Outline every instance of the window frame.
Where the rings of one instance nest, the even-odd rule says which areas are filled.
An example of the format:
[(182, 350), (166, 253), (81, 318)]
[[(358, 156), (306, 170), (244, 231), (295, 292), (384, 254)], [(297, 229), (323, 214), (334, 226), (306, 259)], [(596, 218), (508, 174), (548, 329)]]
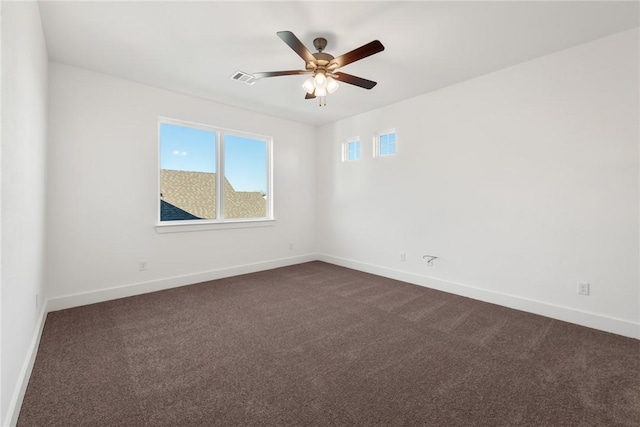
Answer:
[[(157, 143), (158, 151), (157, 168), (156, 231), (160, 233), (190, 231), (196, 231), (225, 228), (240, 228), (270, 226), (275, 224), (273, 188), (273, 137), (254, 133), (183, 120), (164, 117), (158, 117), (157, 124)], [(216, 210), (216, 218), (207, 219), (162, 221), (160, 205), (161, 183), (161, 124), (166, 124), (191, 128), (212, 132), (216, 134), (216, 170), (215, 174), (216, 190), (215, 198)], [(223, 218), (224, 210), (225, 149), (224, 139), (225, 135), (229, 135), (261, 140), (265, 142), (266, 154), (266, 216), (262, 217), (242, 218)]]
[[(398, 152), (398, 135), (395, 128), (390, 128), (379, 131), (375, 134), (373, 138), (373, 157), (386, 157), (395, 156)], [(381, 141), (381, 137), (385, 135), (390, 135), (395, 134), (394, 147), (394, 152), (392, 153), (382, 154), (380, 150)]]
[[(362, 156), (362, 145), (360, 137), (356, 136), (357, 137), (352, 137), (345, 140), (342, 145), (342, 162), (355, 162), (361, 160)], [(354, 159), (349, 159), (349, 146), (354, 143), (358, 143), (357, 148), (358, 157)]]

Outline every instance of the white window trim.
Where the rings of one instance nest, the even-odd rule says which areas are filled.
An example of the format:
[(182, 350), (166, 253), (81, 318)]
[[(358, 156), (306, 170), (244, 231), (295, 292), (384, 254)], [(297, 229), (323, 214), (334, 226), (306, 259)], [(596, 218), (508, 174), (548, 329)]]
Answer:
[[(373, 138), (373, 156), (377, 158), (384, 157), (392, 157), (398, 153), (398, 136), (397, 132), (395, 128), (389, 128), (380, 131), (375, 134)], [(385, 135), (391, 134), (395, 134), (395, 152), (392, 154), (380, 154), (380, 136)]]
[[(269, 136), (182, 120), (169, 118), (160, 116), (157, 123), (158, 147), (157, 192), (158, 197), (156, 207), (157, 211), (155, 228), (158, 233), (184, 232), (223, 229), (263, 227), (275, 225), (273, 179), (273, 138)], [(222, 189), (224, 173), (224, 162), (222, 161), (224, 154), (224, 134), (230, 134), (237, 136), (261, 139), (266, 141), (267, 159), (267, 216), (258, 218), (216, 219), (211, 219), (176, 221), (160, 221), (159, 195), (161, 190), (160, 171), (161, 160), (160, 141), (160, 127), (162, 123), (180, 126), (184, 126), (209, 131), (216, 133), (216, 154), (217, 158), (216, 173), (216, 188)], [(216, 197), (216, 218), (222, 218), (224, 200), (220, 193)]]
[[(345, 140), (342, 145), (342, 162), (355, 162), (361, 160), (362, 156), (362, 143), (360, 137), (356, 136), (357, 137), (352, 137)], [(358, 142), (360, 146), (359, 149), (359, 157), (353, 160), (349, 159), (349, 144), (354, 142)]]
[(222, 220), (213, 222), (208, 220), (180, 221), (166, 221), (155, 225), (156, 232), (162, 234), (166, 233), (185, 232), (202, 231), (226, 229), (248, 228), (263, 227), (268, 227), (276, 225), (276, 219), (241, 219), (239, 220)]

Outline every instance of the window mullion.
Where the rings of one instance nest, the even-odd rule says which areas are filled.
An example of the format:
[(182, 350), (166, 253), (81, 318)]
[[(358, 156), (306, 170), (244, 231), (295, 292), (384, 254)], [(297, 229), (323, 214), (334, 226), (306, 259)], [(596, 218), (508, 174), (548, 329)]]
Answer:
[(219, 143), (216, 148), (217, 152), (217, 163), (216, 167), (218, 172), (216, 175), (216, 219), (223, 219), (224, 209), (224, 139), (224, 132), (218, 132), (218, 139)]
[(273, 176), (272, 172), (273, 164), (273, 139), (266, 140), (266, 148), (267, 164), (266, 168), (267, 176), (267, 185), (266, 190), (267, 194), (266, 213), (267, 217), (272, 218), (273, 216), (273, 189)]

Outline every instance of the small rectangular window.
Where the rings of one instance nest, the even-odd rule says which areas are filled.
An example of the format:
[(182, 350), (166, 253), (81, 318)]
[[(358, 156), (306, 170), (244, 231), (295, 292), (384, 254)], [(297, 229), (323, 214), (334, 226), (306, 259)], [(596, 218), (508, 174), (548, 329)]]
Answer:
[(271, 138), (247, 134), (206, 126), (166, 119), (159, 121), (160, 167), (160, 183), (159, 218), (161, 223), (181, 221), (229, 222), (251, 219), (272, 219), (271, 184)]
[(395, 130), (388, 130), (383, 132), (376, 134), (374, 141), (374, 154), (376, 157), (394, 155), (396, 154), (396, 135)]
[(343, 144), (343, 161), (355, 161), (360, 159), (360, 142), (359, 138), (352, 138), (348, 140)]

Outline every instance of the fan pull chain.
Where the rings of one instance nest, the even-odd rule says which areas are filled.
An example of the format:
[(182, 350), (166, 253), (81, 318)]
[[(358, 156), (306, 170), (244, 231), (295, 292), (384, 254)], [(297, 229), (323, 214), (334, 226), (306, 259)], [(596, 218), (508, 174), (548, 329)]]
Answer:
[(319, 107), (326, 106), (326, 96), (322, 96), (318, 97), (319, 101)]

